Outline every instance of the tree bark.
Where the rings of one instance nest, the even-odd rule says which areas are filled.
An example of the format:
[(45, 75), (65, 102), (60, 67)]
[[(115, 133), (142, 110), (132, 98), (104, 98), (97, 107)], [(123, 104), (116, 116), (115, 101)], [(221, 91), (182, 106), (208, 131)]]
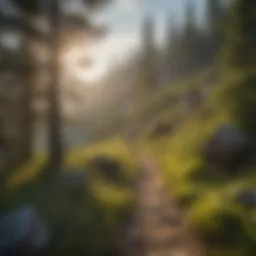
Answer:
[(50, 54), (50, 74), (49, 95), (48, 93), (49, 99), (48, 125), (49, 133), (49, 167), (57, 172), (61, 168), (63, 160), (63, 149), (61, 131), (61, 113), (60, 90), (60, 44), (60, 7), (59, 0), (52, 0), (50, 6), (50, 11), (49, 9), (50, 17), (50, 30), (51, 28), (49, 44)]
[[(24, 25), (23, 28), (23, 37), (22, 48), (24, 59), (23, 58), (24, 63), (21, 69), (23, 79), (20, 94), (20, 112), (21, 110), (20, 116), (19, 143), (18, 164), (22, 164), (28, 162), (33, 156), (33, 151), (34, 127), (33, 99), (34, 84), (35, 80), (34, 81), (36, 71), (34, 58), (31, 47), (31, 39), (29, 34)], [(29, 19), (31, 22), (30, 17), (25, 17), (24, 13), (24, 23), (25, 25), (25, 20)]]

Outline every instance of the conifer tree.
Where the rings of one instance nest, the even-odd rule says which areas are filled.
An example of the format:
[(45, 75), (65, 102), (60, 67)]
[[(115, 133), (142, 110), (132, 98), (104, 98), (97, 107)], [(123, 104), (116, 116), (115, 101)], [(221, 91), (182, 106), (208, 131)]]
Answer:
[(156, 55), (155, 39), (154, 36), (155, 36), (154, 32), (154, 22), (152, 18), (153, 17), (147, 16), (144, 21), (143, 23), (142, 32), (142, 54), (141, 59), (142, 57), (141, 63), (142, 73), (141, 86), (145, 89), (147, 90), (152, 88), (156, 85), (157, 81), (156, 72), (157, 74)]
[(252, 133), (256, 134), (256, 122), (255, 118), (256, 112), (256, 67), (256, 51), (255, 47), (256, 43), (256, 18), (255, 14), (256, 6), (256, 1), (250, 0), (237, 0), (232, 3), (229, 19), (229, 23), (227, 27), (227, 38), (229, 39), (223, 51), (224, 56), (223, 58), (225, 70), (223, 71), (230, 77), (230, 81), (226, 87), (224, 95), (224, 103), (227, 107), (227, 109), (234, 123), (242, 127)]

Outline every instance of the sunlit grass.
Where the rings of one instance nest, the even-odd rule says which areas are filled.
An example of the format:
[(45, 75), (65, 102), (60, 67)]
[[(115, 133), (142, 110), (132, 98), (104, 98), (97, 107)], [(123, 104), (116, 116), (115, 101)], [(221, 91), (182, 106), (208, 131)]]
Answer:
[(13, 174), (8, 181), (7, 186), (10, 189), (15, 189), (15, 188), (20, 186), (25, 183), (33, 182), (33, 181), (38, 175), (41, 170), (46, 163), (47, 159), (45, 155), (42, 154), (37, 156), (27, 163), (16, 170), (15, 170)]
[[(68, 151), (65, 156), (64, 171), (71, 171), (74, 169), (84, 171), (86, 171), (86, 163), (91, 159), (96, 156), (106, 156), (117, 160), (121, 162), (127, 175), (131, 175), (135, 168), (135, 163), (128, 149), (122, 139), (116, 138), (111, 139), (86, 146), (82, 147), (83, 148)], [(18, 169), (14, 173), (10, 179), (8, 183), (8, 188), (13, 189), (27, 182), (32, 182), (37, 177), (39, 173), (47, 162), (47, 155), (43, 154), (38, 155), (29, 162)]]

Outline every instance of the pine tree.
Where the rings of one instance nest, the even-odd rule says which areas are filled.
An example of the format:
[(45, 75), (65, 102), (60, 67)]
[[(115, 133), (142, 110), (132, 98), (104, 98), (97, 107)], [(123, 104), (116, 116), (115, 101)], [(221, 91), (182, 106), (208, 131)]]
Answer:
[(24, 9), (22, 11), (22, 17), (24, 24), (21, 32), (23, 36), (22, 40), (22, 44), (23, 58), (25, 65), (24, 69), (22, 71), (23, 83), (21, 88), (20, 103), (21, 108), (20, 139), (20, 151), (19, 153), (20, 163), (25, 163), (31, 160), (33, 156), (34, 124), (34, 119), (33, 100), (34, 100), (33, 96), (35, 88), (35, 81), (36, 65), (34, 57), (32, 50), (32, 46), (34, 38), (30, 34), (29, 30), (27, 28), (26, 24), (33, 23), (33, 19), (36, 12), (38, 15), (39, 7), (36, 3), (37, 1), (32, 2), (35, 4), (33, 7), (34, 12), (29, 12)]
[(186, 18), (184, 30), (185, 37), (189, 40), (190, 39), (194, 36), (197, 30), (196, 19), (196, 10), (195, 5), (192, 1), (188, 1), (185, 10), (185, 18)]
[(240, 70), (246, 71), (255, 70), (256, 66), (256, 47), (255, 49), (256, 41), (256, 17), (255, 13), (256, 7), (256, 2), (252, 0), (236, 0), (231, 7), (231, 11), (229, 19), (230, 20), (229, 24), (227, 28), (227, 36), (228, 40), (226, 49), (227, 53), (226, 59), (226, 63), (230, 68)]
[[(36, 64), (35, 52), (32, 47), (34, 42), (42, 43), (45, 48), (48, 43), (48, 49), (51, 53), (51, 66), (48, 73), (44, 68), (46, 73), (50, 75), (50, 79), (48, 99), (50, 110), (48, 121), (49, 131), (49, 143), (50, 165), (54, 170), (53, 177), (59, 171), (63, 161), (63, 151), (61, 131), (61, 117), (60, 94), (60, 84), (59, 63), (58, 61), (60, 53), (60, 38), (64, 33), (59, 32), (67, 32), (67, 25), (70, 30), (70, 22), (73, 24), (72, 29), (77, 29), (83, 32), (85, 28), (89, 32), (94, 32), (95, 28), (89, 25), (88, 21), (85, 17), (85, 23), (81, 25), (79, 15), (85, 14), (77, 14), (78, 19), (70, 21), (67, 16), (63, 15), (60, 23), (61, 6), (57, 3), (63, 4), (65, 1), (56, 0), (52, 1), (40, 0), (11, 0), (12, 4), (16, 7), (17, 13), (10, 17), (5, 10), (5, 3), (0, 3), (0, 29), (4, 28), (7, 31), (13, 32), (22, 36), (22, 47), (19, 48), (19, 54), (13, 52), (14, 58), (0, 59), (0, 66), (2, 73), (6, 70), (13, 72), (15, 76), (19, 77), (20, 91), (19, 95), (20, 99), (19, 109), (17, 111), (21, 112), (20, 121), (18, 125), (19, 132), (18, 141), (20, 142), (15, 145), (19, 152), (17, 154), (22, 162), (30, 160), (33, 152), (32, 145), (34, 138), (33, 136), (35, 116), (33, 103), (35, 99), (36, 80), (34, 79), (36, 75)], [(42, 13), (42, 6), (47, 3), (52, 4), (47, 11), (50, 17), (51, 34), (49, 39), (48, 33), (40, 29), (34, 21), (34, 18), (48, 21)], [(108, 2), (108, 0), (84, 0), (85, 5), (94, 9)], [(5, 183), (7, 176), (9, 177), (11, 173), (5, 168), (7, 172), (1, 172), (1, 185)]]
[(154, 33), (154, 22), (152, 18), (153, 17), (147, 16), (144, 20), (143, 26), (142, 29), (142, 50), (141, 63), (142, 73), (141, 86), (146, 90), (154, 88), (157, 82), (157, 78), (156, 75), (157, 71), (156, 58), (156, 51)]
[(231, 7), (230, 21), (227, 28), (227, 35), (229, 40), (223, 52), (224, 56), (223, 58), (225, 70), (224, 70), (232, 79), (225, 88), (224, 99), (224, 104), (226, 104), (228, 112), (231, 116), (232, 120), (238, 125), (255, 134), (256, 132), (256, 122), (255, 118), (256, 112), (256, 67), (256, 51), (255, 47), (256, 43), (256, 17), (255, 13), (256, 7), (256, 2), (252, 0), (236, 0)]
[[(44, 37), (43, 40), (47, 39), (49, 43), (50, 59), (51, 57), (49, 71), (50, 77), (50, 81), (48, 97), (49, 107), (48, 123), (49, 133), (49, 165), (57, 171), (60, 167), (63, 161), (63, 149), (61, 131), (61, 114), (60, 91), (60, 65), (59, 61), (60, 53), (60, 45), (63, 26), (70, 25), (70, 18), (62, 15), (62, 10), (64, 1), (56, 0), (49, 1), (41, 0), (29, 1), (31, 0), (11, 0), (26, 14), (23, 19), (23, 21), (28, 17), (37, 17), (41, 14), (40, 9), (43, 5), (46, 6), (49, 20), (48, 20), (51, 30), (49, 38)], [(94, 9), (110, 1), (107, 0), (84, 0), (84, 2), (88, 8)], [(72, 28), (79, 26), (81, 30), (81, 20), (77, 15), (74, 23), (74, 18), (72, 21), (76, 26)], [(23, 99), (33, 94), (32, 92), (33, 86), (30, 86), (30, 89), (25, 91)], [(30, 134), (30, 141), (31, 139), (32, 129), (22, 129), (25, 133), (25, 131)], [(84, 28), (93, 30), (92, 27), (88, 28), (88, 22), (85, 20)], [(28, 107), (26, 107), (26, 115), (24, 112), (24, 116), (28, 117)], [(24, 124), (28, 125), (28, 120), (24, 120)], [(32, 98), (23, 105), (28, 105)], [(25, 23), (30, 23), (32, 19), (31, 19)], [(22, 143), (22, 145), (26, 145), (26, 143)], [(29, 87), (27, 85), (23, 88)]]
[(49, 6), (49, 18), (51, 30), (49, 41), (50, 57), (51, 55), (49, 70), (51, 79), (49, 87), (49, 105), (48, 118), (49, 140), (49, 164), (52, 169), (56, 172), (62, 167), (63, 159), (63, 143), (61, 134), (62, 130), (61, 119), (61, 113), (60, 90), (60, 17), (61, 13), (59, 0), (53, 0)]
[(196, 42), (197, 37), (196, 16), (196, 11), (194, 3), (192, 1), (188, 1), (186, 6), (185, 13), (185, 17), (186, 19), (184, 27), (183, 36), (183, 51), (181, 52), (182, 56), (183, 64), (183, 70), (185, 76), (190, 75), (194, 72), (196, 71), (198, 54)]
[(223, 10), (222, 5), (223, 7), (222, 0), (207, 0), (207, 18), (208, 22), (207, 22), (209, 27), (210, 33), (214, 32), (214, 31), (216, 28), (216, 26), (223, 14)]
[(208, 26), (208, 36), (209, 56), (209, 61), (212, 62), (215, 60), (216, 56), (224, 42), (224, 33), (222, 27), (223, 27), (224, 17), (224, 7), (222, 1), (223, 0), (208, 0), (207, 3), (207, 10), (206, 12), (207, 16), (206, 18)]
[(182, 64), (181, 60), (180, 55), (182, 52), (182, 35), (180, 30), (175, 22), (175, 19), (173, 18), (173, 14), (171, 14), (167, 25), (167, 35), (166, 46), (165, 50), (167, 71), (169, 75), (168, 75), (171, 80), (175, 80), (176, 79), (180, 76), (182, 72), (182, 67), (181, 69)]

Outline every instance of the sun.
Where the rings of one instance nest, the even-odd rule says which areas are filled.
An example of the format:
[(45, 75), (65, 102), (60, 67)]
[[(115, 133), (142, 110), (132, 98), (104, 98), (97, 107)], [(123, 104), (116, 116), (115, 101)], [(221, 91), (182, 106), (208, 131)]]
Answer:
[(93, 47), (80, 46), (74, 46), (69, 49), (63, 56), (62, 60), (64, 73), (68, 74), (82, 82), (94, 82), (98, 80), (105, 73), (107, 69), (107, 65), (106, 60), (103, 55), (96, 51)]

